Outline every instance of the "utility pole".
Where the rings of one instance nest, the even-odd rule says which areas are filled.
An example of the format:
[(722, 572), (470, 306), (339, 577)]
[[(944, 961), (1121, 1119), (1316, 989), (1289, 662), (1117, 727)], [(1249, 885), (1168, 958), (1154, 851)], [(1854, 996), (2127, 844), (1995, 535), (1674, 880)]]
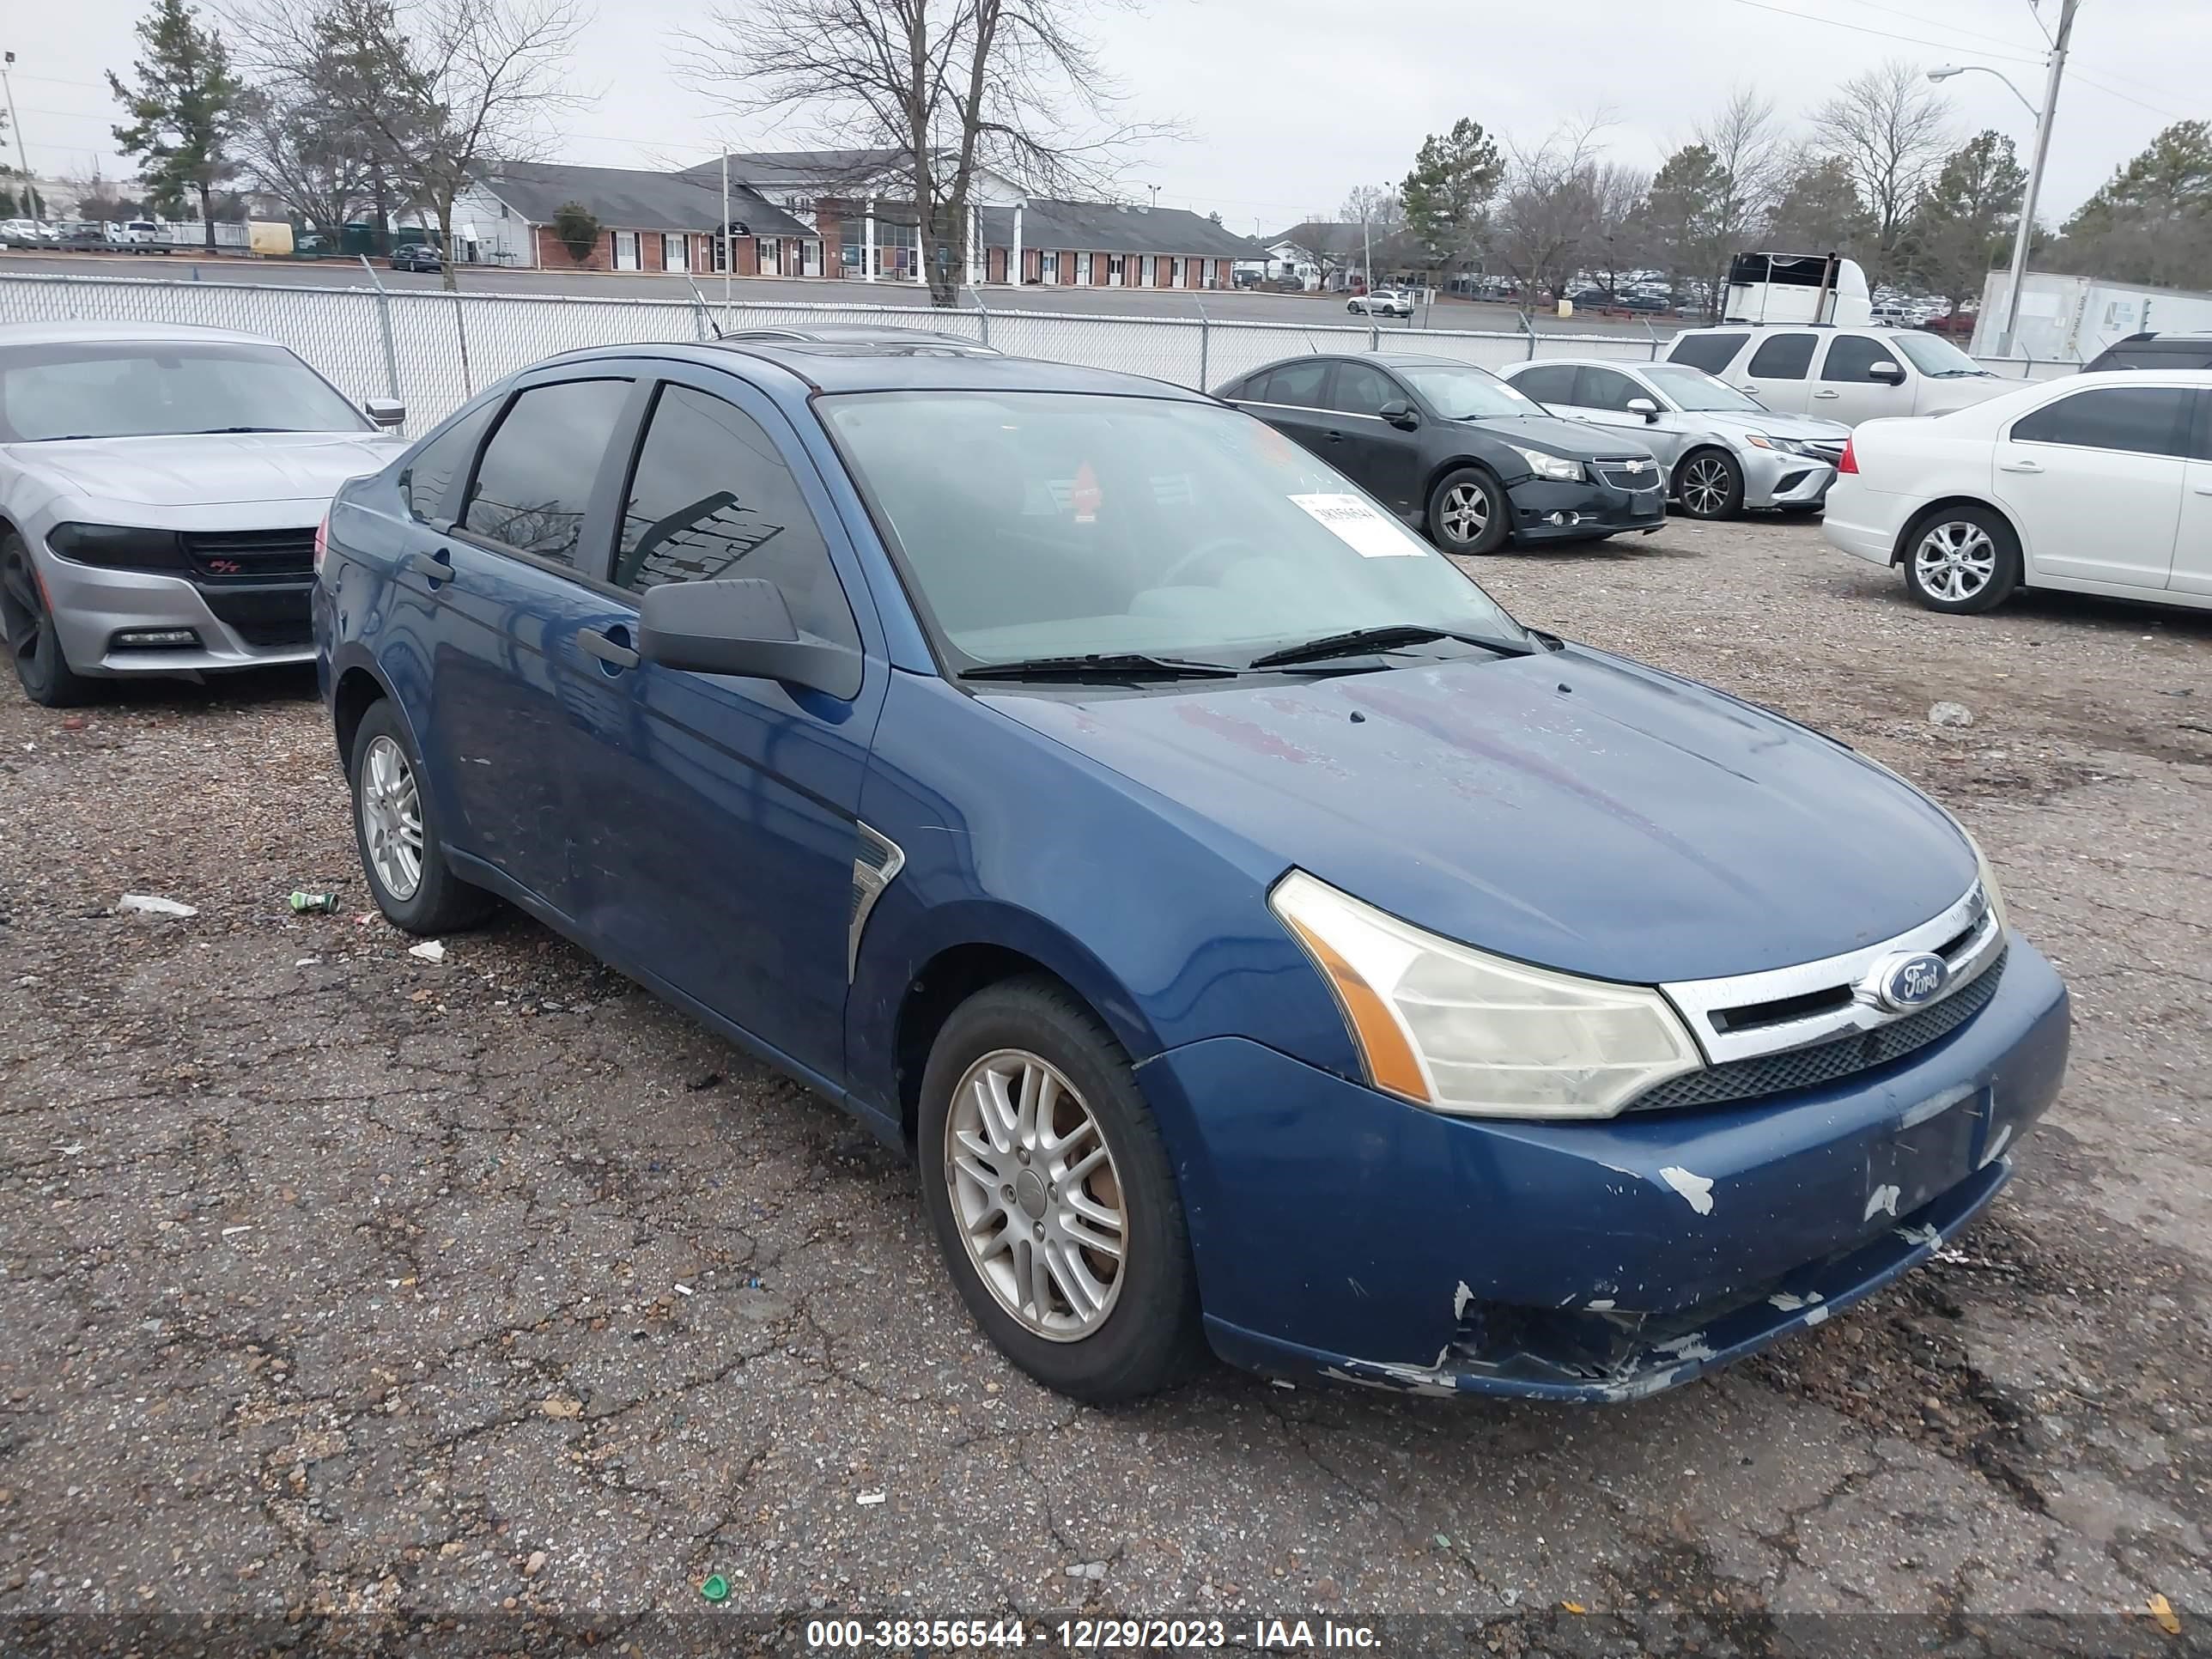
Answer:
[[(16, 137), (19, 161), (27, 194), (37, 200), (41, 210), (44, 204), (36, 190), (35, 182), (28, 167), (21, 128), (13, 101), (11, 77), (7, 73), (15, 63), (15, 53), (11, 50), (4, 52), (4, 62), (0, 64), (0, 88), (4, 88), (9, 120)], [(27, 216), (43, 219), (43, 210)]]
[(720, 152), (721, 218), (720, 247), (725, 280), (724, 285), (725, 325), (728, 322), (732, 295), (732, 279), (733, 273), (734, 249), (731, 229), (730, 186), (726, 142), (717, 145)]
[(2037, 125), (2035, 147), (2014, 247), (2004, 319), (1997, 346), (1999, 356), (2012, 355), (2027, 256), (2033, 229), (2035, 214), (2072, 27), (2081, 0), (2062, 0), (2059, 20), (2051, 40), (2044, 97)]

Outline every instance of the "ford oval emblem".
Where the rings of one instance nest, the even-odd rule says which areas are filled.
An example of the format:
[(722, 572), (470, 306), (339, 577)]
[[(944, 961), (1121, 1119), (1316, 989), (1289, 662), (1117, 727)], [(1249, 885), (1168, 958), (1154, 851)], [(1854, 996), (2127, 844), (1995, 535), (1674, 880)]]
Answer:
[(1936, 999), (1946, 986), (1949, 974), (1948, 964), (1941, 957), (1929, 952), (1895, 957), (1885, 966), (1877, 981), (1877, 992), (1882, 1003), (1893, 1010), (1903, 1012), (1923, 1006)]

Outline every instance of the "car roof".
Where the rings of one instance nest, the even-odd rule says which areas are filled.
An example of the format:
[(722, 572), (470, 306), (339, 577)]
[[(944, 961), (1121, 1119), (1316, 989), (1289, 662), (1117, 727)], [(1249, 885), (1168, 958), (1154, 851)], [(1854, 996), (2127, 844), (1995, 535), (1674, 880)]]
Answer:
[[(1633, 372), (1655, 366), (1649, 362), (1607, 359), (1588, 356), (1548, 356), (1514, 363), (1495, 372), (1504, 377), (1527, 368), (1548, 366), (1558, 367), (1591, 367), (1613, 368)], [(1662, 364), (1659, 366), (1681, 368), (1695, 366)]]
[(720, 337), (723, 340), (738, 342), (776, 341), (811, 343), (925, 343), (959, 346), (979, 350), (992, 349), (975, 338), (939, 331), (863, 323), (825, 323), (762, 327), (730, 331)]
[(2192, 387), (2212, 388), (2212, 368), (2177, 367), (2169, 368), (2087, 371), (2073, 376), (2059, 376), (2045, 380), (2024, 382), (2028, 385), (2078, 389), (2085, 386), (2141, 386), (2152, 382), (2172, 382)]
[(549, 361), (557, 362), (648, 357), (678, 360), (722, 369), (741, 368), (743, 360), (775, 366), (817, 392), (836, 393), (899, 390), (1058, 392), (1139, 397), (1194, 402), (1212, 401), (1205, 393), (1134, 375), (981, 350), (962, 350), (922, 343), (823, 343), (732, 339), (705, 343), (643, 344), (596, 348)]
[(0, 325), (0, 349), (9, 346), (100, 341), (162, 341), (228, 342), (268, 346), (283, 344), (262, 336), (217, 327), (149, 321), (98, 321), (57, 320)]

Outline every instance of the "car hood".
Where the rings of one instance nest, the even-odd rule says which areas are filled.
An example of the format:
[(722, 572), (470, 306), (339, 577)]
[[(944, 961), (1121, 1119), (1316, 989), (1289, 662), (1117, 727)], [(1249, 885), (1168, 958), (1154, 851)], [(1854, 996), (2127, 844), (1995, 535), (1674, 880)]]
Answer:
[(380, 470), (406, 448), (405, 441), (362, 433), (272, 433), (134, 437), (18, 444), (8, 447), (9, 459), (27, 471), (40, 474), (54, 487), (83, 497), (142, 506), (189, 507), (247, 502), (328, 499), (347, 480)]
[(1528, 446), (1571, 459), (1585, 460), (1603, 457), (1652, 455), (1650, 447), (1631, 434), (1548, 416), (1522, 417), (1480, 417), (1451, 423), (1474, 429), (1508, 443)]
[(985, 700), (1005, 714), (1222, 826), (1285, 868), (1295, 866), (1422, 927), (1508, 957), (1593, 976), (1644, 983), (1737, 975), (1820, 959), (1891, 938), (1938, 915), (1971, 887), (1977, 865), (1963, 835), (1941, 810), (1900, 780), (1807, 728), (1704, 687), (1603, 653), (1574, 647), (1523, 658), (1456, 662), (1316, 679), (1086, 698), (1006, 694)]
[(1929, 415), (1947, 413), (1973, 405), (2020, 389), (2021, 382), (1994, 376), (1985, 378), (1978, 376), (1951, 380), (1929, 377), (1924, 398), (1925, 407), (1918, 412)]
[(1851, 428), (1840, 422), (1818, 417), (1771, 411), (1761, 413), (1704, 412), (1684, 415), (1684, 420), (1710, 425), (1712, 428), (1736, 434), (1753, 434), (1841, 443), (1850, 436)]

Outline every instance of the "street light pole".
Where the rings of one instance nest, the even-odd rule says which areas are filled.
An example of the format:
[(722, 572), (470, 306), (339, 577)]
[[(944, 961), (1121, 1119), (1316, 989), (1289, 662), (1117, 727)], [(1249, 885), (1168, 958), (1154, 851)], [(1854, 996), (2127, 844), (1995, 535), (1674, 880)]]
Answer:
[(1996, 76), (2035, 115), (2034, 147), (2012, 252), (2004, 315), (1996, 345), (1996, 356), (2010, 356), (2015, 335), (2028, 252), (2033, 232), (2035, 214), (2072, 27), (2081, 0), (2061, 0), (2060, 18), (2051, 39), (2043, 105), (2039, 110), (2001, 72), (1983, 65), (1944, 66), (1928, 73), (1930, 82), (1939, 82), (1972, 70)]
[[(4, 62), (0, 62), (0, 88), (4, 88), (9, 120), (16, 137), (19, 161), (27, 196), (37, 198), (35, 182), (29, 170), (21, 125), (13, 102), (11, 77), (7, 73), (15, 62), (15, 52), (8, 50), (4, 54)], [(32, 216), (43, 219), (42, 211)]]

